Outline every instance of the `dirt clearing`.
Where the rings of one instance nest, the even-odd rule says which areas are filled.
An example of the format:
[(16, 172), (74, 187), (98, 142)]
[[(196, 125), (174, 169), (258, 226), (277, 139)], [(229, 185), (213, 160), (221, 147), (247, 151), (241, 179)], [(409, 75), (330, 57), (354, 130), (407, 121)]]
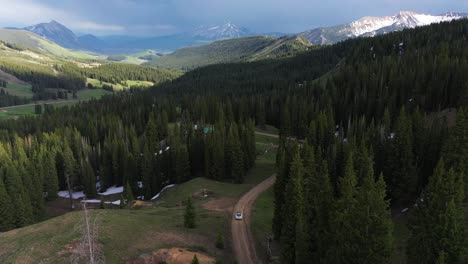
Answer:
[(140, 256), (135, 260), (125, 262), (128, 264), (156, 264), (160, 263), (175, 264), (184, 264), (191, 263), (195, 255), (196, 255), (198, 259), (200, 264), (215, 264), (215, 259), (203, 253), (190, 251), (180, 248), (172, 248), (170, 249), (162, 249), (157, 251), (150, 254), (144, 254)]

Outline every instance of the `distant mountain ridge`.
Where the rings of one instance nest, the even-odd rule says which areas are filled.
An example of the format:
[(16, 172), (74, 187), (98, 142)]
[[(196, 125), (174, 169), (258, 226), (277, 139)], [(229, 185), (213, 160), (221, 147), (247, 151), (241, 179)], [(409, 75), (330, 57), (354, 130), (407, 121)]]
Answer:
[(188, 47), (176, 50), (175, 52), (156, 58), (147, 63), (147, 65), (156, 66), (173, 69), (178, 69), (187, 70), (212, 64), (239, 62), (247, 62), (267, 59), (271, 59), (289, 57), (308, 50), (313, 46), (307, 39), (301, 36), (268, 37), (266, 36), (249, 36), (251, 37), (233, 38), (216, 41), (206, 45), (194, 47)]
[(78, 37), (76, 34), (65, 26), (54, 20), (48, 23), (43, 23), (23, 28), (23, 29), (34, 33), (66, 48), (81, 50), (85, 50), (102, 53), (124, 53), (140, 51), (146, 49), (153, 49), (167, 51), (171, 51), (188, 46), (195, 46), (207, 44), (217, 40), (243, 37), (255, 35), (248, 30), (248, 29), (229, 22), (221, 25), (203, 26), (191, 31), (179, 34), (156, 37), (131, 37), (125, 36), (121, 38), (117, 37), (108, 37), (102, 38), (89, 34)]
[(230, 38), (237, 38), (254, 35), (248, 29), (228, 22), (222, 25), (207, 26), (203, 26), (196, 29), (190, 34), (196, 38), (203, 38), (209, 40), (216, 40)]
[(50, 21), (52, 22), (47, 23), (43, 23), (23, 28), (26, 30), (34, 33), (49, 40), (54, 42), (59, 45), (66, 48), (79, 49), (80, 47), (79, 40), (77, 36), (69, 29), (63, 25), (54, 20)]
[[(181, 48), (206, 45), (218, 40), (233, 39), (254, 36), (267, 36), (282, 37), (287, 35), (280, 32), (256, 34), (244, 27), (228, 22), (220, 25), (202, 26), (190, 31), (178, 34), (164, 36), (150, 37), (117, 36), (99, 37), (90, 34), (79, 36), (65, 26), (53, 20), (48, 23), (43, 23), (23, 28), (59, 45), (66, 48), (104, 54), (127, 54), (138, 53), (145, 50), (156, 50), (160, 52), (171, 52)], [(331, 44), (351, 38), (360, 37), (370, 37), (404, 29), (468, 17), (468, 13), (449, 12), (439, 15), (430, 15), (407, 11), (402, 11), (392, 16), (372, 17), (364, 17), (350, 23), (334, 26), (317, 28), (297, 34), (292, 34), (288, 36), (302, 36), (314, 44), (321, 45)]]
[(329, 27), (323, 27), (314, 29), (300, 33), (299, 35), (303, 36), (310, 40), (312, 43), (321, 45), (326, 44), (331, 44), (350, 38), (365, 36), (374, 36), (396, 31), (402, 30), (406, 28), (413, 28), (426, 25), (459, 19), (466, 18), (468, 17), (468, 13), (462, 13), (450, 12), (439, 15), (434, 15), (424, 14), (408, 11), (402, 11), (397, 14), (392, 16), (374, 17), (365, 17), (347, 24), (345, 24)]

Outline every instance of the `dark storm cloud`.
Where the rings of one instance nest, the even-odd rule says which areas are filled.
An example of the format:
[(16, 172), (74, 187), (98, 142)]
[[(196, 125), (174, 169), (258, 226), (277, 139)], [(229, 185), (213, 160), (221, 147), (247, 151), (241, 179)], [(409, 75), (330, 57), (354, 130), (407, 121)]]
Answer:
[[(222, 0), (78, 0), (74, 1), (66, 0), (0, 0), (0, 26), (24, 26), (53, 19), (61, 22), (77, 31), (85, 33), (108, 34), (161, 35), (184, 31), (200, 25), (218, 24), (228, 21), (245, 26), (256, 32), (280, 31), (285, 32), (297, 32), (316, 27), (333, 25), (348, 22), (364, 16), (372, 16), (391, 15), (401, 10), (408, 10), (426, 13), (437, 14), (449, 11), (468, 12), (468, 1), (460, 0), (331, 0), (324, 1), (304, 0), (287, 0), (283, 1), (269, 0), (235, 0), (230, 1)], [(19, 11), (22, 15), (18, 16)]]

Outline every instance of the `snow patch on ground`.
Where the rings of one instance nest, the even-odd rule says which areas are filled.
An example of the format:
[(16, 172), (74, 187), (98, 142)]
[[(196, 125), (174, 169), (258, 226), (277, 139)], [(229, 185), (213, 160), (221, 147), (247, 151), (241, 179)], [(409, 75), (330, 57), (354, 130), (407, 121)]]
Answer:
[(152, 198), (151, 199), (151, 200), (155, 200), (155, 199), (159, 198), (159, 197), (162, 193), (163, 191), (169, 188), (176, 186), (175, 184), (170, 184), (172, 185), (168, 185), (164, 187), (161, 191)]
[(101, 201), (97, 199), (90, 199), (86, 200), (81, 200), (81, 203), (100, 203)]
[[(84, 192), (76, 192), (72, 193), (72, 198), (75, 199), (79, 199), (85, 197), (85, 196)], [(59, 191), (58, 194), (59, 197), (66, 198), (70, 198), (69, 193), (69, 191)]]
[(115, 200), (117, 201), (110, 202), (106, 202), (106, 204), (120, 205), (121, 200), (120, 202), (120, 200)]
[(106, 192), (100, 193), (98, 194), (101, 195), (105, 196), (114, 194), (123, 193), (124, 189), (124, 187), (123, 186), (119, 187), (114, 186), (110, 187), (105, 191)]

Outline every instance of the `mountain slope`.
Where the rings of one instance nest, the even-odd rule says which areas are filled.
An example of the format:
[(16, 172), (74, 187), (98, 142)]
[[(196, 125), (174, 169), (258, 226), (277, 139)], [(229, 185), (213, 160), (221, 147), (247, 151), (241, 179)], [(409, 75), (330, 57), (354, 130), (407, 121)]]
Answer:
[(42, 23), (24, 28), (24, 30), (30, 31), (55, 43), (63, 47), (67, 48), (76, 49), (80, 49), (81, 47), (78, 40), (77, 36), (69, 29), (63, 25), (54, 20), (50, 21), (52, 22), (46, 23)]
[(110, 44), (116, 49), (124, 50), (125, 48), (134, 51), (152, 49), (162, 51), (173, 51), (184, 47), (205, 45), (218, 40), (244, 37), (253, 35), (248, 29), (231, 23), (227, 23), (221, 25), (205, 26), (199, 27), (193, 30), (179, 34), (146, 38), (129, 39), (129, 40), (118, 43)]
[(248, 36), (253, 34), (249, 30), (243, 27), (233, 24), (231, 22), (222, 25), (208, 26), (200, 27), (192, 32), (192, 37), (210, 40), (216, 40), (230, 38), (238, 38)]
[(407, 28), (411, 28), (458, 19), (468, 17), (468, 14), (462, 13), (455, 13), (451, 12), (440, 15), (433, 15), (421, 14), (414, 12), (402, 11), (393, 16), (375, 17), (364, 17), (356, 21), (346, 24), (339, 25), (331, 27), (324, 27), (314, 29), (298, 34), (305, 37), (315, 44), (330, 44), (350, 38), (365, 36), (375, 36), (401, 30)]
[(155, 59), (147, 64), (169, 68), (190, 69), (211, 64), (260, 60), (263, 59), (287, 57), (307, 50), (312, 44), (306, 39), (302, 37), (284, 37), (280, 38), (257, 36), (217, 41), (207, 45), (196, 47), (192, 47), (180, 49), (170, 54)]
[(25, 48), (39, 52), (44, 52), (49, 55), (53, 55), (59, 57), (63, 59), (76, 59), (95, 60), (100, 58), (97, 56), (81, 52), (73, 51), (65, 48), (53, 42), (43, 38), (29, 31), (24, 30), (20, 30), (0, 29), (0, 39), (9, 43), (17, 45), (21, 47)]

